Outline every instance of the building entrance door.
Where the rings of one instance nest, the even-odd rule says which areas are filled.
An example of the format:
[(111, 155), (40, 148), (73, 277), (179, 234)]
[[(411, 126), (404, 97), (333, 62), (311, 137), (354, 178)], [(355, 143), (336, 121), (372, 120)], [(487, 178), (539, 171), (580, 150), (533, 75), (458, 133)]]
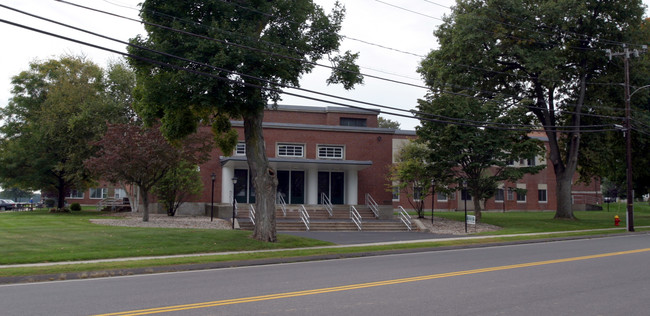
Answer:
[(277, 193), (283, 197), (286, 203), (291, 204), (304, 204), (305, 198), (305, 191), (304, 187), (305, 183), (305, 175), (304, 171), (294, 171), (279, 170), (277, 173), (278, 182)]
[(325, 193), (329, 197), (332, 204), (344, 204), (344, 187), (345, 181), (344, 172), (324, 172), (320, 171), (322, 172), (318, 172), (318, 198), (319, 204), (323, 204), (322, 203), (321, 193)]

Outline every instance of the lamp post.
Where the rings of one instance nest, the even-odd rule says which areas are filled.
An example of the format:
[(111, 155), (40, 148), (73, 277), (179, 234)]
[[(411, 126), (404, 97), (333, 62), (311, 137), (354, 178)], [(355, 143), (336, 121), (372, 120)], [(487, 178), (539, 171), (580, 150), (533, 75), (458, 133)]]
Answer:
[(433, 229), (434, 217), (435, 199), (436, 199), (435, 194), (436, 194), (435, 189), (435, 179), (432, 179), (432, 206), (431, 210), (432, 216), (431, 221), (432, 227)]
[(464, 202), (464, 213), (465, 219), (464, 217), (465, 225), (465, 233), (467, 233), (467, 188), (467, 181), (465, 180), (464, 179), (462, 184), (463, 186), (463, 194), (461, 194), (463, 198)]
[(211, 223), (213, 220), (214, 200), (214, 185), (216, 177), (215, 173), (212, 173), (211, 176)]
[(235, 225), (236, 207), (236, 203), (235, 186), (237, 182), (237, 177), (233, 177), (232, 179), (233, 187), (233, 198), (232, 205), (233, 203), (232, 216), (232, 228), (234, 231)]

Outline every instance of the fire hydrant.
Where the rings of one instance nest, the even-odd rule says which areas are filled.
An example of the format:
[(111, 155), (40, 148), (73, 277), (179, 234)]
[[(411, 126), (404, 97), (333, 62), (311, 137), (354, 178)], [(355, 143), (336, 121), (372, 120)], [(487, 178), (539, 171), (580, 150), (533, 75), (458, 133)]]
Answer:
[(617, 215), (615, 215), (614, 220), (614, 222), (615, 226), (619, 226), (620, 220), (619, 216)]

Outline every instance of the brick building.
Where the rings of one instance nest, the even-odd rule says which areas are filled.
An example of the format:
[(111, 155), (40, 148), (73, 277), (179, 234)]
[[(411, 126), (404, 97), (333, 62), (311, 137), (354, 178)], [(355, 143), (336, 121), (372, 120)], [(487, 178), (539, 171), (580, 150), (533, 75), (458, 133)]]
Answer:
[[(266, 111), (263, 124), (267, 156), (278, 177), (278, 195), (283, 197), (287, 204), (321, 204), (321, 194), (325, 192), (333, 204), (356, 205), (365, 203), (367, 193), (380, 205), (402, 206), (407, 209), (411, 207), (404, 194), (393, 193), (387, 176), (395, 155), (404, 143), (416, 137), (416, 132), (379, 128), (377, 120), (378, 111), (365, 110), (337, 107), (280, 106), (276, 109)], [(183, 205), (178, 214), (204, 214), (211, 200), (212, 179), (214, 174), (214, 204), (230, 204), (234, 193), (238, 203), (255, 203), (255, 192), (251, 185), (245, 153), (243, 122), (233, 120), (232, 125), (239, 135), (239, 142), (233, 154), (225, 154), (216, 149), (212, 153), (212, 159), (200, 166), (201, 176), (204, 187), (202, 194), (189, 203)], [(484, 210), (554, 210), (556, 204), (555, 195), (555, 176), (550, 166), (535, 175), (527, 175), (516, 183), (503, 183), (495, 197), (485, 202)], [(595, 181), (588, 185), (574, 184), (573, 191), (575, 204), (583, 204), (601, 202), (600, 184)], [(465, 202), (459, 192), (450, 195), (436, 194), (435, 210), (463, 210)], [(98, 202), (99, 187), (89, 190), (83, 202)], [(533, 160), (521, 161), (514, 164), (544, 163), (544, 156)], [(102, 196), (124, 193), (114, 189), (111, 194), (107, 186)], [(425, 199), (425, 209), (430, 210), (432, 196)], [(525, 189), (527, 193), (518, 195), (512, 188)], [(471, 211), (474, 202), (467, 200), (467, 206)], [(547, 141), (544, 134), (532, 136)], [(233, 185), (232, 177), (237, 178), (237, 183)], [(76, 202), (71, 196), (69, 203)]]

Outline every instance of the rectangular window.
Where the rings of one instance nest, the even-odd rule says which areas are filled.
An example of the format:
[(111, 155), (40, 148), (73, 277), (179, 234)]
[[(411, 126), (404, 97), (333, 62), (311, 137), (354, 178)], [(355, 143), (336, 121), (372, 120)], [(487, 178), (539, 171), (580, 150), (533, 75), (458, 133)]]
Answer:
[(343, 126), (347, 126), (366, 127), (367, 125), (367, 120), (364, 118), (347, 118), (341, 117), (340, 120), (340, 125)]
[(504, 201), (504, 189), (500, 188), (501, 189), (497, 189), (495, 193), (495, 201)]
[(448, 200), (448, 198), (447, 194), (440, 192), (438, 192), (437, 195), (437, 201), (439, 201), (444, 202)]
[(538, 192), (538, 201), (543, 203), (547, 202), (547, 190), (543, 189), (539, 189)]
[(514, 200), (514, 192), (510, 187), (507, 191), (507, 200), (511, 201)]
[(400, 188), (397, 186), (393, 186), (392, 191), (392, 200), (395, 201), (399, 201), (400, 199)]
[(304, 145), (290, 144), (278, 144), (278, 157), (303, 157), (304, 155)]
[(107, 197), (108, 188), (91, 188), (90, 191), (90, 198), (95, 199), (102, 199)]
[(343, 146), (331, 146), (319, 145), (318, 148), (318, 158), (333, 159), (343, 159), (344, 155), (343, 154), (344, 151)]
[(522, 192), (517, 192), (517, 202), (526, 202), (526, 193)]
[(72, 191), (71, 189), (67, 197), (67, 198), (78, 199), (83, 199), (84, 197), (84, 193), (83, 191), (75, 190), (73, 189)]
[(422, 187), (415, 187), (413, 188), (414, 194), (414, 199), (415, 201), (419, 201), (421, 200), (423, 196), (422, 191)]
[(237, 156), (245, 156), (246, 154), (246, 146), (244, 142), (240, 142), (236, 145), (235, 154)]
[(535, 160), (535, 158), (532, 158), (527, 160), (527, 165), (530, 166), (534, 166), (536, 165)]

